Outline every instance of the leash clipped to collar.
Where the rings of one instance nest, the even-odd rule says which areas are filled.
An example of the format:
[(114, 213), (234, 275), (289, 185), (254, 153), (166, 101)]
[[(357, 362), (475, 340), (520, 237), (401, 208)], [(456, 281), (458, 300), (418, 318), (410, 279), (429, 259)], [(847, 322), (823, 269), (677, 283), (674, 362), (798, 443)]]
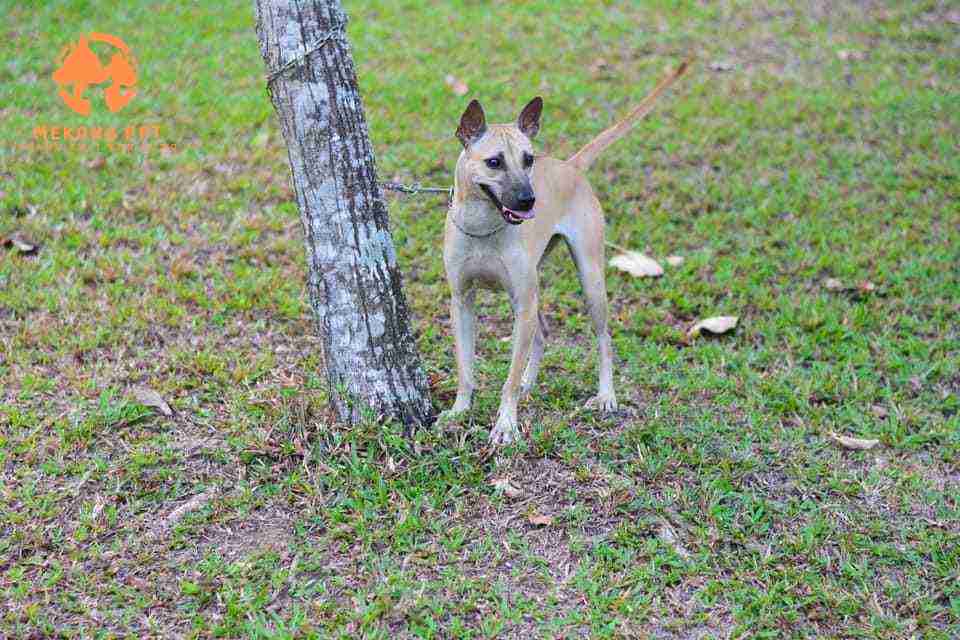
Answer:
[[(413, 195), (439, 193), (446, 193), (448, 208), (452, 204), (453, 194), (453, 188), (423, 186), (419, 183), (408, 185), (393, 181), (379, 182), (382, 189)], [(490, 232), (479, 234), (468, 231), (459, 224), (454, 216), (450, 218), (456, 228), (465, 235), (475, 238), (485, 238), (493, 235), (507, 227), (506, 221), (500, 226)]]

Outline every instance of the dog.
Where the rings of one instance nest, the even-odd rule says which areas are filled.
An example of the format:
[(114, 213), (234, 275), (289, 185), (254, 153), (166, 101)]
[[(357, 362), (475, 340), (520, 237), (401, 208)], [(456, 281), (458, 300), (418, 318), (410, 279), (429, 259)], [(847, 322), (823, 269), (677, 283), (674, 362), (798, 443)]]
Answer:
[(530, 393), (535, 383), (545, 348), (546, 326), (539, 308), (539, 266), (560, 240), (564, 241), (575, 263), (599, 348), (598, 392), (587, 403), (587, 407), (611, 413), (619, 408), (613, 382), (613, 352), (609, 330), (604, 268), (604, 214), (584, 173), (601, 152), (624, 135), (651, 110), (655, 98), (687, 70), (686, 62), (665, 77), (631, 113), (596, 137), (566, 161), (535, 154), (531, 143), (539, 131), (543, 101), (536, 96), (522, 109), (516, 123), (488, 125), (480, 102), (472, 100), (462, 115), (456, 134), (463, 147), (456, 166), (453, 191), (445, 225), (443, 259), (451, 294), (451, 308), (459, 386), (453, 407), (441, 414), (440, 421), (448, 421), (469, 409), (475, 387), (474, 369), (476, 324), (475, 295), (476, 287), (501, 287), (507, 291), (514, 313), (511, 364), (490, 438), (496, 446), (511, 443), (518, 437), (517, 410), (518, 400)]

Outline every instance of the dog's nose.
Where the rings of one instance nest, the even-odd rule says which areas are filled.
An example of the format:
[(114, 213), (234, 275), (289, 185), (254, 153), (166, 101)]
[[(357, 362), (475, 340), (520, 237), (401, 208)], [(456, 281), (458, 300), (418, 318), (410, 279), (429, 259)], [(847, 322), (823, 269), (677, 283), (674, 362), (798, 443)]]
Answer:
[(532, 195), (528, 197), (524, 197), (518, 200), (518, 210), (523, 211), (529, 211), (533, 208), (535, 203), (535, 199)]

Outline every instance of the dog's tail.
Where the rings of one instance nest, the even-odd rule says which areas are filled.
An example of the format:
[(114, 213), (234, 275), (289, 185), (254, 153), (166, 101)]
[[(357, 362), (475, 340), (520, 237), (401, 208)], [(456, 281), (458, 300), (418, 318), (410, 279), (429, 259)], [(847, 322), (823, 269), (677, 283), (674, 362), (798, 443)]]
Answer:
[(567, 161), (581, 170), (586, 170), (600, 154), (604, 150), (622, 137), (640, 120), (652, 110), (656, 98), (681, 76), (685, 73), (692, 60), (688, 58), (666, 76), (660, 82), (647, 97), (624, 118), (601, 133), (583, 147)]

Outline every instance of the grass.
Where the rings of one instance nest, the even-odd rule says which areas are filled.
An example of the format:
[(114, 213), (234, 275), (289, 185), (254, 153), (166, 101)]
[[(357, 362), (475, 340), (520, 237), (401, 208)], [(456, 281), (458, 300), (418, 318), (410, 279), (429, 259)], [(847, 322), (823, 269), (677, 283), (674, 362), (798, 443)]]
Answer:
[[(520, 410), (526, 441), (503, 453), (485, 448), (507, 362), (508, 307), (502, 294), (482, 296), (480, 394), (467, 421), (407, 438), (391, 423), (347, 428), (330, 423), (304, 286), (303, 252), (284, 148), (266, 93), (249, 3), (6, 3), (5, 40), (13, 45), (0, 72), (0, 238), (15, 234), (40, 246), (34, 254), (0, 248), (0, 637), (354, 637), (955, 638), (960, 636), (960, 155), (959, 16), (948, 2), (767, 3), (533, 2), (348, 3), (349, 27), (381, 178), (447, 185), (459, 150), (452, 131), (468, 97), (480, 97), (493, 121), (509, 120), (533, 94), (546, 97), (540, 149), (565, 157), (640, 98), (668, 65), (695, 51), (699, 65), (637, 130), (605, 155), (590, 175), (608, 216), (608, 238), (658, 257), (681, 254), (686, 261), (656, 281), (608, 271), (618, 392), (629, 413), (607, 418), (579, 410), (594, 389), (596, 359), (573, 268), (559, 252), (545, 268), (543, 302), (552, 330), (540, 386)], [(390, 198), (391, 223), (437, 408), (453, 402), (455, 377), (440, 251), (443, 198)], [(87, 30), (119, 34), (140, 60), (140, 93), (123, 112), (80, 119), (59, 102), (50, 78), (58, 49)], [(31, 150), (22, 146), (38, 126), (157, 124), (173, 151)], [(699, 317), (739, 315), (735, 333), (688, 342), (684, 333)], [(175, 410), (170, 417), (135, 400), (134, 385), (158, 390)], [(843, 450), (827, 436), (830, 431), (881, 441), (870, 451)], [(449, 73), (469, 84), (469, 96), (457, 97), (444, 82)]]

